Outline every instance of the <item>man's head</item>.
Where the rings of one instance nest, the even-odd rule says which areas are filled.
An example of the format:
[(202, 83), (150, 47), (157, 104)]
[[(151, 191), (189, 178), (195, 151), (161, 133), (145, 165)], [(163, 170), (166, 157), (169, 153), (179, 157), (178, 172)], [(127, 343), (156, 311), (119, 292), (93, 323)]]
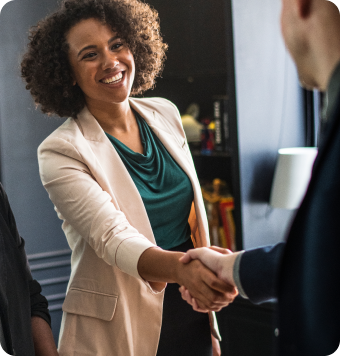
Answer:
[(325, 90), (331, 75), (336, 65), (340, 60), (340, 16), (339, 11), (334, 4), (326, 0), (282, 0), (281, 26), (283, 35), (286, 45), (296, 64), (302, 85), (308, 88), (317, 88), (321, 90)]

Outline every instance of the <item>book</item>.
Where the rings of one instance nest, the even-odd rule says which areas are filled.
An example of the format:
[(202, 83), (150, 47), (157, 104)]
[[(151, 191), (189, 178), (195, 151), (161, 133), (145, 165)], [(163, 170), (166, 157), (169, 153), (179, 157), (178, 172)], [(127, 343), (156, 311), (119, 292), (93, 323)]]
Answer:
[(213, 107), (215, 126), (215, 151), (226, 152), (230, 151), (231, 147), (230, 121), (228, 103), (228, 96), (214, 96), (213, 99)]
[(235, 224), (232, 212), (234, 209), (234, 201), (233, 197), (227, 197), (220, 200), (219, 207), (222, 221), (224, 232), (226, 248), (230, 249), (232, 251), (236, 251), (236, 242), (235, 237), (236, 233)]

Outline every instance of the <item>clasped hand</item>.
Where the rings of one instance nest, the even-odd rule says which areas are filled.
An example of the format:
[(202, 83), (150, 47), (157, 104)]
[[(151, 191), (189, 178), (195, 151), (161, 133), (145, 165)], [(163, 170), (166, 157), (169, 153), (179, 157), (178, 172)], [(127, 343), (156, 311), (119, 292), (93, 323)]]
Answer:
[(232, 277), (232, 269), (236, 254), (232, 254), (231, 251), (217, 247), (211, 247), (209, 248), (200, 248), (188, 251), (180, 260), (183, 265), (183, 273), (181, 273), (181, 280), (179, 281), (182, 298), (188, 302), (192, 306), (195, 311), (201, 312), (218, 311), (233, 302), (238, 293)]

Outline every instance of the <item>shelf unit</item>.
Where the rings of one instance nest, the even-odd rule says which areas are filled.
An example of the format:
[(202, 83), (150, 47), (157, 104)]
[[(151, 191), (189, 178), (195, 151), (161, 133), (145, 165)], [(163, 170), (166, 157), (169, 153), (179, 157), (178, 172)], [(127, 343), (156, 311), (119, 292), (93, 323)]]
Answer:
[(213, 98), (217, 96), (227, 96), (229, 101), (230, 132), (232, 139), (230, 152), (215, 152), (209, 156), (203, 155), (197, 150), (191, 150), (198, 177), (202, 181), (212, 181), (215, 177), (225, 180), (235, 200), (234, 216), (236, 228), (236, 246), (239, 251), (243, 248), (240, 200), (239, 167), (237, 133), (237, 123), (235, 89), (231, 11), (231, 2), (220, 0), (175, 0), (168, 2), (161, 0), (152, 0), (148, 2), (159, 12), (161, 23), (161, 30), (164, 40), (169, 46), (165, 67), (162, 77), (158, 79), (155, 89), (146, 93), (145, 97), (160, 96), (170, 100), (176, 104), (180, 112), (184, 113), (187, 107), (194, 102), (200, 105), (200, 118), (213, 118)]
[[(236, 228), (236, 248), (240, 251), (243, 247), (240, 183), (240, 172), (237, 116), (235, 83), (233, 31), (232, 20), (232, 5), (231, 0), (176, 0), (169, 1), (159, 0), (147, 0), (159, 13), (161, 21), (161, 30), (164, 40), (169, 44), (169, 49), (162, 78), (158, 79), (155, 89), (146, 93), (146, 97), (160, 96), (168, 99), (176, 104), (180, 112), (184, 113), (187, 107), (194, 102), (200, 104), (200, 118), (213, 117), (213, 96), (227, 96), (229, 101), (229, 109), (231, 144), (230, 152), (214, 152), (210, 155), (202, 155), (199, 150), (192, 148), (191, 150), (199, 181), (212, 181), (215, 177), (226, 181), (235, 201), (234, 217)], [(223, 340), (221, 344), (222, 355), (237, 356), (247, 356), (252, 355), (271, 356), (275, 355), (274, 343), (275, 345), (274, 303), (258, 306), (238, 297), (235, 302), (217, 314)]]

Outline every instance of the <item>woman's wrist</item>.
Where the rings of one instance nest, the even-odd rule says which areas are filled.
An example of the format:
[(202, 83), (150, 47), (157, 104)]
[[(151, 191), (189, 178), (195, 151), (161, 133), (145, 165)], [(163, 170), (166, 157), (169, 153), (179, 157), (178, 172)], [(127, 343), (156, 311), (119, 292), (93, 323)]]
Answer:
[(177, 283), (180, 279), (181, 271), (181, 267), (182, 263), (178, 261), (184, 254), (180, 252), (176, 252), (166, 251), (159, 248), (149, 248), (142, 254), (138, 262), (138, 271), (141, 277), (145, 280), (150, 282), (154, 282)]

